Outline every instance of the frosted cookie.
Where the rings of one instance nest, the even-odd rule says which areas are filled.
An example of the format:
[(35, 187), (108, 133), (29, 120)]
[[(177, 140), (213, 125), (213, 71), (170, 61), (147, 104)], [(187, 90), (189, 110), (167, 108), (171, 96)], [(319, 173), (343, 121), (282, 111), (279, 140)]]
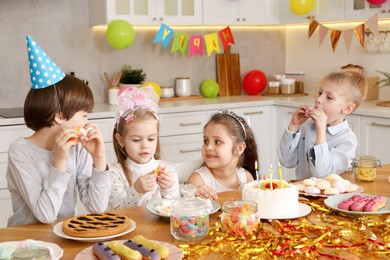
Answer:
[(329, 181), (323, 179), (319, 179), (315, 182), (315, 186), (321, 190), (325, 190), (331, 187), (331, 185)]
[(329, 188), (325, 190), (324, 189), (324, 194), (329, 195), (339, 194), (340, 192), (341, 191), (336, 188), (331, 187)]
[(332, 186), (340, 191), (340, 193), (343, 193), (347, 191), (347, 188), (343, 181), (336, 181), (334, 182), (333, 182)]
[(309, 186), (315, 186), (315, 181), (310, 179), (305, 179), (303, 182), (304, 185)]
[(305, 193), (312, 194), (320, 194), (321, 192), (321, 190), (314, 186), (309, 186), (305, 188), (304, 191)]
[(374, 198), (365, 205), (364, 206), (363, 210), (366, 212), (376, 212), (387, 204), (387, 203), (386, 199), (382, 196), (377, 196)]
[(300, 192), (303, 192), (306, 187), (307, 186), (302, 183), (294, 183), (295, 187), (296, 185), (297, 187)]
[(347, 186), (346, 185), (347, 191), (348, 192), (354, 192), (358, 190), (359, 186), (355, 184), (351, 184)]
[(340, 175), (336, 174), (330, 174), (324, 178), (326, 179), (324, 180), (330, 181), (328, 182), (333, 183), (335, 181), (342, 181), (343, 179)]

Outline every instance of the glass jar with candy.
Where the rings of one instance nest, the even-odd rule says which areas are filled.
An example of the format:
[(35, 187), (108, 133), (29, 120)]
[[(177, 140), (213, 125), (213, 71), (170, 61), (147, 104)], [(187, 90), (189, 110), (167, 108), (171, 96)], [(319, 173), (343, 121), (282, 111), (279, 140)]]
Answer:
[(221, 224), (222, 230), (230, 235), (239, 236), (249, 236), (253, 235), (258, 228), (260, 221), (258, 215), (258, 207), (256, 202), (252, 201), (240, 200), (242, 201), (232, 201), (224, 202), (222, 206)]
[(187, 241), (199, 240), (204, 238), (208, 234), (209, 230), (209, 215), (207, 211), (207, 207), (206, 202), (197, 198), (193, 197), (184, 197), (179, 199), (173, 203), (172, 212), (170, 219), (170, 230), (173, 237), (178, 240)]

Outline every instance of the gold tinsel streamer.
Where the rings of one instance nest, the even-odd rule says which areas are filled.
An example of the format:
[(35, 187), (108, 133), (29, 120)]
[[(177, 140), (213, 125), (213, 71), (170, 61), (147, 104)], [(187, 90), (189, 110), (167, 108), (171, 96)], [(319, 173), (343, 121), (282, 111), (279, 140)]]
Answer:
[(262, 221), (254, 235), (250, 237), (232, 237), (223, 232), (219, 221), (211, 228), (207, 238), (199, 244), (185, 244), (179, 245), (184, 255), (184, 259), (277, 259), (281, 258), (296, 259), (316, 259), (320, 258), (335, 259), (358, 259), (362, 258), (373, 259), (390, 259), (390, 215), (377, 215), (357, 216), (337, 214), (324, 207), (323, 198), (319, 200), (305, 203), (312, 207), (313, 211), (310, 215), (304, 218), (283, 221), (279, 220)]

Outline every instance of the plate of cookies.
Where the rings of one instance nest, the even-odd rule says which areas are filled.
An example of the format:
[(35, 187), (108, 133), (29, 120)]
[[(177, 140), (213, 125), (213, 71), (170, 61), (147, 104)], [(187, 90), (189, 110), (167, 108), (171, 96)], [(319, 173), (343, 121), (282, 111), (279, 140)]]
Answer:
[(359, 185), (351, 183), (349, 180), (343, 179), (340, 175), (336, 174), (331, 174), (323, 178), (311, 177), (298, 182), (292, 183), (297, 186), (300, 195), (306, 196), (319, 197), (327, 197), (338, 194), (360, 193), (364, 191), (363, 187)]
[(336, 211), (342, 212), (351, 215), (375, 215), (386, 214), (390, 213), (390, 198), (387, 197), (368, 194), (358, 194), (338, 194), (331, 196), (324, 200), (325, 205), (332, 209)]
[(76, 216), (66, 219), (63, 221), (56, 224), (53, 228), (53, 232), (57, 235), (63, 238), (80, 241), (87, 242), (104, 241), (127, 234), (136, 228), (136, 223), (125, 215), (111, 213), (109, 212), (105, 212), (103, 213), (93, 213)]
[(118, 240), (106, 242), (102, 242), (100, 241), (91, 246), (84, 249), (76, 255), (75, 260), (80, 260), (117, 259), (161, 259), (174, 260), (183, 258), (183, 252), (175, 245), (159, 241), (151, 240), (140, 235), (138, 235), (128, 240)]

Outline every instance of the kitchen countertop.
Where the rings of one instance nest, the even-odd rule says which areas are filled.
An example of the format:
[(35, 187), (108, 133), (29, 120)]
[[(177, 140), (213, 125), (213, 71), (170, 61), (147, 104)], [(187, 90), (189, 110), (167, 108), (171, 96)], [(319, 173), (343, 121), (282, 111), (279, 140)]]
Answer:
[[(159, 113), (168, 114), (166, 113), (190, 112), (213, 109), (231, 108), (233, 102), (235, 108), (245, 107), (254, 103), (260, 106), (275, 105), (289, 107), (296, 107), (302, 104), (313, 106), (314, 100), (314, 96), (275, 97), (261, 96), (250, 96), (242, 95), (240, 96), (231, 96), (212, 98), (204, 98), (188, 100), (168, 101), (161, 101), (159, 104), (160, 108)], [(357, 110), (353, 114), (357, 115), (372, 116), (377, 117), (390, 118), (390, 107), (376, 106), (377, 100), (364, 101)], [(89, 115), (89, 119), (113, 118), (116, 107), (107, 103), (95, 103), (94, 111)], [(24, 118), (4, 118), (0, 117), (0, 126), (23, 125), (24, 123)]]

